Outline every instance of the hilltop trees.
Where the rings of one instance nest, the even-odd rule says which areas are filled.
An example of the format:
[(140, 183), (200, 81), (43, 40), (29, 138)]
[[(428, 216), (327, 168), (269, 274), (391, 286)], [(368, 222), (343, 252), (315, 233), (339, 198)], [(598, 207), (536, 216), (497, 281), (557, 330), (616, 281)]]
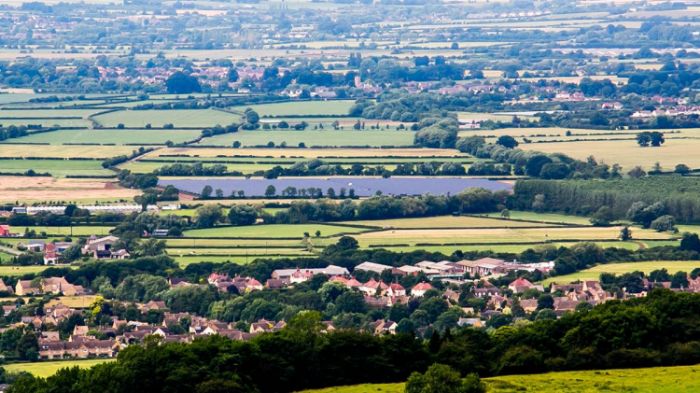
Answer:
[(637, 137), (637, 143), (642, 147), (647, 147), (650, 145), (653, 147), (658, 147), (662, 145), (665, 141), (663, 133), (656, 131), (650, 132), (646, 131), (637, 134), (636, 139)]
[(187, 94), (195, 92), (201, 92), (202, 89), (196, 77), (186, 74), (180, 71), (177, 71), (168, 77), (166, 81), (166, 88), (168, 93), (177, 94)]

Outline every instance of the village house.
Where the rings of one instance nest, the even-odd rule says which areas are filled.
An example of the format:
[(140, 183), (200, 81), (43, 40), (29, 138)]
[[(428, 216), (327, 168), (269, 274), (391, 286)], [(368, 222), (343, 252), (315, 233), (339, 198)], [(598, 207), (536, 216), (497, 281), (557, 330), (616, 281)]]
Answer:
[(0, 237), (11, 237), (12, 235), (11, 231), (11, 227), (8, 225), (0, 225)]
[(542, 285), (536, 285), (525, 279), (521, 277), (508, 284), (508, 288), (514, 293), (522, 293), (528, 290), (533, 289), (537, 290), (544, 293), (544, 289)]
[(411, 296), (416, 297), (423, 297), (427, 291), (434, 289), (429, 283), (422, 282), (417, 284), (411, 289)]
[[(324, 268), (294, 269), (278, 269), (273, 271), (270, 278), (277, 280), (285, 280), (290, 283), (293, 282), (302, 282), (307, 280), (315, 275), (324, 275), (329, 277), (342, 276), (349, 276), (349, 272), (346, 268), (333, 265), (330, 265)], [(296, 277), (292, 281), (292, 276), (296, 274)]]
[(96, 259), (126, 259), (130, 257), (129, 253), (125, 249), (115, 250), (113, 249), (114, 245), (119, 241), (119, 238), (115, 236), (110, 235), (100, 238), (91, 236), (81, 250), (84, 255), (91, 255)]

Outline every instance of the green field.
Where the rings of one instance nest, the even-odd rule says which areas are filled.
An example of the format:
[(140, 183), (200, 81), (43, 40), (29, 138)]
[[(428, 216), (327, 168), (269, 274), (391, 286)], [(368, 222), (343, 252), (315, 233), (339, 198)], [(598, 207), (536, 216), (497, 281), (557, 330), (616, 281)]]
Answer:
[[(546, 392), (569, 393), (595, 393), (599, 392), (620, 393), (690, 393), (700, 391), (700, 378), (695, 377), (700, 370), (700, 366), (659, 367), (655, 368), (558, 372), (542, 374), (502, 376), (482, 379), (486, 383), (488, 393), (505, 393), (526, 392), (537, 393)], [(404, 393), (404, 383), (368, 385), (370, 384), (310, 390), (303, 393)]]
[(222, 111), (210, 109), (181, 109), (177, 110), (127, 110), (111, 112), (103, 115), (96, 116), (92, 119), (105, 127), (115, 127), (119, 124), (123, 124), (128, 128), (132, 127), (137, 128), (144, 127), (149, 123), (155, 128), (163, 127), (164, 124), (172, 124), (176, 127), (182, 127), (186, 128), (193, 127), (211, 127), (217, 125), (225, 126), (233, 123), (237, 123), (241, 118), (237, 115)]
[(145, 129), (141, 130), (115, 129), (110, 130), (100, 129), (66, 129), (62, 130), (30, 135), (24, 137), (12, 139), (12, 143), (48, 143), (56, 145), (61, 144), (114, 144), (118, 145), (129, 144), (163, 144), (168, 141), (179, 143), (195, 139), (201, 134), (201, 130), (180, 130), (176, 129), (168, 130)]
[[(508, 217), (512, 220), (520, 220), (538, 222), (562, 224), (585, 225), (591, 225), (589, 218), (585, 217), (551, 213), (541, 213), (526, 211), (510, 211), (510, 216)], [(484, 216), (491, 217), (501, 218), (501, 213), (489, 213)]]
[(42, 118), (40, 119), (63, 118), (81, 118), (85, 119), (91, 115), (100, 112), (100, 109), (25, 109), (27, 110), (19, 109), (0, 109), (0, 124), (4, 118), (5, 119), (19, 118), (22, 119), (35, 119)]
[(0, 172), (5, 173), (24, 173), (31, 169), (38, 173), (49, 173), (54, 176), (61, 177), (69, 175), (90, 176), (110, 176), (115, 175), (115, 172), (103, 168), (100, 160), (10, 160), (0, 159)]
[[(397, 252), (409, 252), (418, 250), (422, 250), (430, 252), (439, 252), (449, 256), (456, 251), (468, 252), (469, 251), (489, 251), (497, 253), (520, 253), (528, 249), (537, 249), (545, 244), (476, 244), (474, 245), (451, 245), (429, 246), (385, 247), (386, 249)], [(617, 241), (613, 242), (596, 242), (594, 243), (603, 248), (609, 248), (613, 247), (631, 250), (636, 250), (640, 248), (639, 244), (632, 242), (624, 242)], [(575, 242), (557, 242), (555, 243), (547, 243), (546, 246), (561, 247), (570, 247), (578, 243)]]
[(26, 274), (32, 274), (39, 273), (47, 269), (50, 266), (39, 266), (35, 265), (31, 266), (18, 266), (0, 265), (0, 276), (22, 276)]
[(594, 280), (598, 280), (601, 273), (608, 273), (621, 274), (636, 271), (641, 271), (647, 274), (654, 270), (665, 268), (672, 274), (678, 271), (684, 271), (689, 273), (696, 268), (700, 268), (700, 261), (647, 261), (643, 262), (631, 262), (619, 263), (601, 264), (585, 270), (566, 275), (553, 277), (542, 282), (547, 285), (553, 282), (560, 283), (567, 283), (575, 281)]
[(379, 220), (366, 220), (342, 222), (339, 224), (349, 224), (370, 226), (380, 228), (468, 228), (503, 228), (556, 226), (551, 224), (516, 221), (470, 216), (438, 216), (436, 217), (408, 218)]
[(243, 111), (247, 108), (251, 108), (257, 112), (260, 116), (273, 116), (277, 117), (288, 116), (307, 116), (319, 115), (323, 116), (336, 115), (347, 115), (350, 109), (354, 104), (354, 100), (332, 100), (330, 101), (306, 101), (288, 102), (264, 104), (234, 107), (230, 109), (237, 111)]
[(411, 131), (371, 130), (307, 130), (301, 131), (286, 131), (272, 130), (242, 131), (235, 133), (223, 134), (204, 139), (199, 143), (203, 145), (224, 146), (231, 146), (235, 141), (239, 141), (243, 146), (264, 146), (271, 142), (278, 146), (284, 142), (288, 147), (296, 147), (303, 142), (307, 147), (320, 146), (368, 146), (372, 147), (391, 146), (412, 146), (415, 132)]
[(106, 362), (116, 360), (114, 359), (86, 359), (82, 360), (74, 360), (52, 361), (33, 362), (8, 364), (1, 366), (8, 372), (14, 373), (21, 372), (27, 372), (42, 378), (48, 377), (56, 373), (59, 369), (77, 366), (81, 368), (88, 368)]
[[(251, 262), (257, 259), (262, 257), (258, 256), (254, 256), (240, 256), (236, 257), (228, 256), (173, 256), (173, 259), (177, 262), (180, 267), (184, 267), (190, 264), (205, 262), (219, 263), (223, 263), (228, 262), (239, 264), (246, 264)], [(281, 258), (278, 256), (266, 256), (264, 258), (268, 259), (272, 259)]]
[(13, 232), (23, 234), (26, 229), (33, 230), (38, 234), (44, 232), (48, 235), (55, 235), (68, 236), (72, 235), (77, 236), (104, 235), (108, 235), (112, 227), (106, 226), (75, 226), (71, 227), (51, 226), (32, 226), (28, 227), (20, 226), (12, 227)]
[(231, 226), (225, 226), (213, 228), (201, 229), (185, 231), (183, 235), (186, 237), (195, 237), (199, 238), (216, 237), (265, 238), (303, 238), (305, 232), (308, 232), (314, 238), (316, 230), (320, 230), (322, 236), (331, 236), (343, 233), (356, 233), (361, 232), (365, 229), (350, 227), (321, 224), (271, 224), (273, 225)]
[(11, 119), (0, 119), (0, 125), (7, 127), (14, 125), (16, 126), (29, 125), (40, 125), (43, 127), (60, 127), (67, 128), (74, 127), (79, 128), (91, 126), (91, 121), (84, 119), (59, 119), (55, 118), (47, 119), (31, 119), (13, 118)]

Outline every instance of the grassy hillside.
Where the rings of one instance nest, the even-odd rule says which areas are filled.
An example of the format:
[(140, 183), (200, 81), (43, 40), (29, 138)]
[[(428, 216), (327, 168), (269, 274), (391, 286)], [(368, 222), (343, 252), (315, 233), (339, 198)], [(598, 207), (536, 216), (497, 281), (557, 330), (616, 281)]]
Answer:
[[(589, 393), (599, 392), (670, 393), (700, 392), (700, 378), (696, 377), (700, 369), (700, 365), (692, 366), (666, 367), (634, 369), (562, 372), (531, 375), (520, 375), (504, 376), (484, 379), (489, 393), (534, 392)], [(358, 385), (307, 391), (303, 393), (363, 393), (368, 392), (403, 393), (403, 383), (391, 384)]]

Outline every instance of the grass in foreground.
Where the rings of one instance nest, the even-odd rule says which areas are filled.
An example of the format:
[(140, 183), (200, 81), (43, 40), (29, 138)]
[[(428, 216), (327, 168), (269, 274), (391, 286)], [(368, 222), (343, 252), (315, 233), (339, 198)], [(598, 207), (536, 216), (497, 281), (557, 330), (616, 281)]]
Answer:
[(90, 359), (54, 361), (32, 362), (8, 364), (1, 366), (8, 372), (16, 373), (19, 372), (27, 372), (35, 376), (44, 378), (55, 374), (59, 369), (64, 368), (77, 366), (81, 368), (88, 368), (109, 361), (114, 361), (114, 359), (106, 359)]
[(619, 263), (603, 264), (571, 274), (549, 278), (543, 282), (546, 285), (553, 282), (560, 283), (567, 283), (579, 280), (598, 280), (601, 273), (608, 273), (621, 274), (636, 271), (641, 271), (647, 274), (654, 270), (665, 268), (672, 274), (678, 271), (684, 271), (689, 273), (694, 269), (700, 267), (700, 261), (648, 261), (644, 262), (633, 262)]
[[(541, 374), (503, 376), (483, 379), (487, 387), (487, 393), (542, 392), (575, 393), (617, 392), (634, 393), (687, 393), (700, 391), (700, 378), (696, 377), (700, 370), (700, 365), (692, 366), (663, 367), (634, 369), (580, 371), (560, 372)], [(305, 391), (304, 393), (363, 393), (367, 392), (404, 393), (404, 383), (394, 384), (369, 384), (329, 388)]]

